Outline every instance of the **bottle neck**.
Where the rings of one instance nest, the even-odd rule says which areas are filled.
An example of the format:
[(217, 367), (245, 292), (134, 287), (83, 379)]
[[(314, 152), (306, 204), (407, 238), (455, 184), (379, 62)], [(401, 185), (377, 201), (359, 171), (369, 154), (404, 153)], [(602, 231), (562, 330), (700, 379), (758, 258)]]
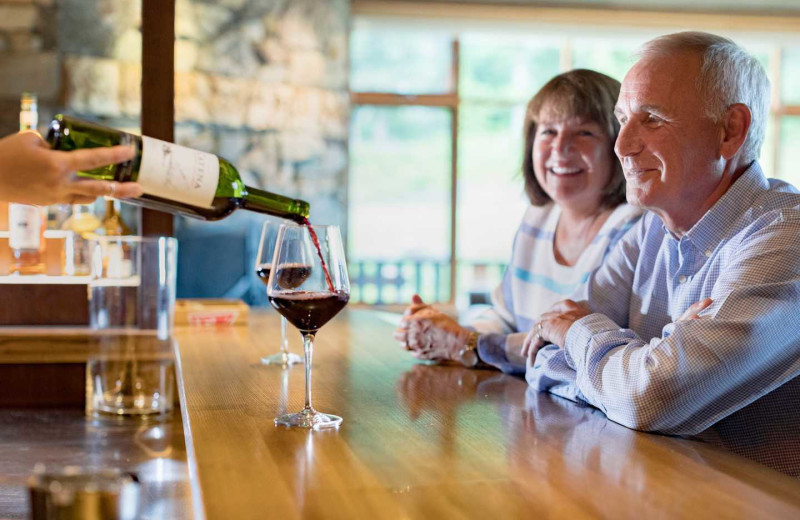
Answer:
[(301, 223), (309, 216), (309, 204), (304, 201), (287, 197), (255, 188), (245, 186), (246, 192), (242, 200), (242, 207), (249, 210), (267, 214)]

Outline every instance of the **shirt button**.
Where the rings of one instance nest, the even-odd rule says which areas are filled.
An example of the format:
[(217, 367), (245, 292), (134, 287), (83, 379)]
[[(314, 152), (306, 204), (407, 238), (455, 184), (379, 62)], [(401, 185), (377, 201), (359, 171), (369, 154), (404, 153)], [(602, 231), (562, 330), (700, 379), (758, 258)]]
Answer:
[(681, 284), (685, 283), (687, 281), (687, 277), (684, 275), (680, 275), (678, 278), (678, 282)]
[(705, 255), (706, 257), (710, 257), (712, 253), (712, 252), (710, 249), (705, 251)]

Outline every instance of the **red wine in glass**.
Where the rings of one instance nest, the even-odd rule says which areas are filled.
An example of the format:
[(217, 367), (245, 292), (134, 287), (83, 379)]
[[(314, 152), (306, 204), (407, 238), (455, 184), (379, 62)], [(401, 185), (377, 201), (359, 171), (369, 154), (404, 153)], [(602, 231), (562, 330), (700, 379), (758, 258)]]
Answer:
[[(254, 266), (256, 274), (261, 281), (268, 287), (275, 247), (275, 240), (279, 226), (278, 224), (265, 221), (262, 226), (261, 236)], [(280, 349), (278, 353), (272, 354), (261, 358), (262, 364), (277, 366), (284, 368), (303, 362), (303, 358), (289, 351), (289, 346), (287, 334), (287, 320), (283, 317), (280, 318), (281, 332)]]
[(306, 226), (308, 230), (313, 243), (315, 247), (322, 266), (329, 291), (333, 292), (334, 288), (325, 260), (322, 254), (321, 248), (317, 234), (308, 218), (303, 218), (303, 225)]
[(268, 298), (273, 307), (298, 329), (302, 332), (316, 332), (342, 309), (349, 302), (349, 293), (342, 291), (331, 292), (295, 291), (288, 293), (279, 293)]
[(276, 282), (281, 289), (296, 289), (302, 285), (310, 276), (312, 272), (312, 268), (310, 265), (298, 263), (285, 263), (279, 265), (276, 269)]
[[(311, 274), (312, 270), (310, 265), (300, 264), (282, 264), (277, 268), (278, 285), (284, 289), (295, 289), (302, 285), (308, 278)], [(260, 280), (266, 285), (268, 285), (271, 268), (271, 264), (264, 264), (256, 267), (256, 273)]]
[(311, 404), (311, 372), (314, 340), (318, 331), (347, 305), (350, 293), (341, 235), (337, 226), (311, 226), (307, 224), (302, 226), (288, 225), (281, 226), (276, 243), (272, 275), (268, 284), (267, 293), (270, 303), (278, 312), (298, 329), (303, 337), (305, 360), (306, 383), (305, 407), (299, 412), (276, 417), (275, 424), (279, 426), (311, 428), (315, 429), (339, 427), (342, 417), (317, 411)]
[(263, 282), (265, 286), (268, 285), (269, 278), (271, 266), (271, 264), (263, 264), (256, 267), (256, 273), (259, 279)]

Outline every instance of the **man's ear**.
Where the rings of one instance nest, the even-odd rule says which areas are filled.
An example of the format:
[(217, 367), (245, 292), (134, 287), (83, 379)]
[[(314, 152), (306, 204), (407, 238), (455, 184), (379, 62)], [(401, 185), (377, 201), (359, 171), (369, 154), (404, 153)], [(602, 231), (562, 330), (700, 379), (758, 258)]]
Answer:
[(730, 106), (723, 117), (723, 123), (721, 139), (720, 153), (724, 159), (731, 159), (741, 148), (746, 138), (751, 125), (752, 117), (750, 110), (745, 104), (738, 103)]

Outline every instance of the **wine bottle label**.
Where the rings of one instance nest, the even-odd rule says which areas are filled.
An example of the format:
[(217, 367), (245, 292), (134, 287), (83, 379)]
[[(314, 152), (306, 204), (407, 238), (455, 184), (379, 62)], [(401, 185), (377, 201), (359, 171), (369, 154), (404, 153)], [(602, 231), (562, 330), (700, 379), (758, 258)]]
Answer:
[(13, 250), (38, 250), (40, 246), (41, 219), (42, 217), (40, 207), (13, 203), (9, 205), (9, 247)]
[(153, 196), (204, 208), (210, 208), (217, 189), (219, 180), (219, 159), (214, 155), (152, 138), (143, 136), (142, 158), (137, 181), (141, 184), (144, 192)]

